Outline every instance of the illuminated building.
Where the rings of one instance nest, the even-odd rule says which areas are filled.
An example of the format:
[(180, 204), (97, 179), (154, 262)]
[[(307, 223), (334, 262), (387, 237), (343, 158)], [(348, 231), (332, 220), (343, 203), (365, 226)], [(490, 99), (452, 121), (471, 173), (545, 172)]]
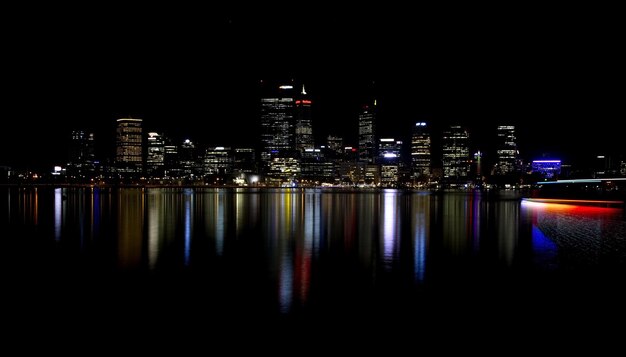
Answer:
[(257, 172), (255, 156), (255, 150), (252, 148), (235, 148), (233, 155), (233, 168), (234, 172), (240, 173), (251, 174)]
[(349, 162), (354, 162), (358, 161), (359, 158), (358, 151), (355, 147), (347, 146), (343, 148), (342, 160)]
[(204, 173), (207, 175), (223, 175), (232, 173), (233, 165), (233, 159), (231, 155), (231, 149), (228, 147), (211, 147), (207, 148), (204, 159)]
[(307, 149), (313, 149), (314, 145), (312, 127), (311, 108), (312, 102), (307, 95), (303, 84), (301, 94), (295, 102), (295, 149), (301, 152)]
[(359, 176), (363, 178), (363, 183), (367, 185), (378, 185), (381, 181), (381, 177), (380, 166), (375, 164), (369, 164), (359, 163), (362, 165), (360, 169), (362, 174)]
[(561, 172), (561, 160), (533, 160), (532, 165), (532, 172), (540, 174), (543, 178), (548, 179), (556, 178)]
[(67, 167), (67, 175), (73, 178), (85, 178), (94, 174), (95, 168), (94, 139), (94, 133), (88, 133), (82, 130), (74, 130), (72, 133), (70, 145), (69, 160)]
[(611, 177), (616, 175), (621, 172), (613, 165), (613, 158), (608, 155), (596, 155), (596, 161), (594, 167), (594, 177), (607, 177), (605, 176)]
[(467, 131), (461, 127), (452, 125), (448, 130), (444, 131), (443, 138), (443, 178), (449, 181), (452, 180), (464, 180), (468, 177), (470, 168), (469, 145), (469, 135)]
[(164, 173), (165, 157), (165, 141), (162, 135), (158, 133), (154, 132), (149, 132), (147, 139), (146, 172), (148, 176), (157, 177), (161, 177)]
[[(295, 147), (294, 134), (295, 103), (293, 85), (282, 85), (274, 87), (268, 85), (269, 93), (261, 99), (260, 117), (261, 121), (261, 159), (267, 167), (273, 157), (285, 156), (292, 155), (292, 151)], [(302, 113), (311, 108), (306, 109), (302, 104)]]
[(179, 167), (181, 171), (182, 176), (187, 177), (191, 177), (196, 176), (202, 173), (201, 165), (199, 165), (197, 151), (195, 144), (189, 139), (185, 139), (178, 149)]
[(381, 138), (379, 141), (379, 158), (378, 162), (380, 163), (380, 185), (386, 187), (396, 187), (398, 183), (398, 176), (401, 160), (401, 153), (402, 141), (397, 141), (392, 138)]
[(269, 172), (270, 181), (277, 181), (281, 183), (291, 182), (295, 182), (296, 178), (300, 175), (300, 162), (296, 158), (286, 157), (274, 157), (270, 163)]
[(474, 171), (477, 182), (483, 181), (482, 180), (482, 176), (483, 178), (482, 171), (482, 161), (483, 153), (479, 150), (473, 154), (474, 161), (475, 171)]
[(622, 176), (626, 176), (626, 161), (621, 161), (620, 166), (620, 173)]
[(519, 155), (515, 133), (515, 126), (497, 126), (497, 161), (495, 169), (495, 174), (502, 175), (510, 174), (518, 171), (518, 159)]
[(418, 122), (414, 125), (411, 146), (411, 167), (414, 178), (427, 177), (430, 175), (431, 167), (431, 138), (427, 127), (427, 123), (423, 122)]
[(376, 102), (374, 99), (373, 105), (365, 105), (359, 115), (359, 156), (361, 161), (369, 163), (374, 163), (376, 156), (376, 141), (375, 137), (376, 121)]
[(301, 176), (302, 180), (321, 183), (323, 182), (330, 183), (334, 182), (335, 171), (334, 164), (325, 157), (324, 153), (325, 151), (319, 148), (307, 149), (303, 152), (300, 165), (301, 169)]
[(341, 156), (342, 152), (344, 148), (343, 143), (343, 138), (330, 135), (327, 138), (327, 145), (328, 149), (334, 152), (337, 156)]
[(165, 177), (170, 178), (177, 178), (182, 176), (182, 173), (179, 164), (178, 150), (178, 146), (171, 143), (167, 143), (164, 147), (164, 165)]
[(143, 142), (142, 119), (121, 118), (123, 119), (117, 119), (116, 157), (116, 164), (118, 168), (118, 172), (125, 173), (142, 173), (143, 153)]

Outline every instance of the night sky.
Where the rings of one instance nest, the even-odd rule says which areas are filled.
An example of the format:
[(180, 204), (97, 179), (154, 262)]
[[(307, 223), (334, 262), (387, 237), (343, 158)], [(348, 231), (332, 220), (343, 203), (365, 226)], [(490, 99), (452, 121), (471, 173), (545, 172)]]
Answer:
[(570, 7), (523, 7), (402, 8), (365, 10), (325, 8), (311, 5), (273, 13), (268, 8), (243, 14), (229, 10), (159, 7), (134, 8), (106, 5), (88, 7), (7, 9), (2, 25), (4, 106), (0, 146), (0, 165), (41, 167), (65, 162), (69, 132), (76, 128), (94, 129), (100, 155), (113, 155), (115, 118), (131, 116), (144, 119), (145, 129), (162, 131), (176, 138), (188, 138), (211, 145), (248, 145), (258, 138), (257, 88), (260, 79), (292, 78), (305, 82), (314, 102), (314, 131), (318, 142), (329, 133), (345, 136), (347, 144), (356, 144), (357, 115), (361, 102), (374, 92), (380, 105), (379, 135), (407, 139), (414, 121), (430, 121), (436, 129), (453, 122), (469, 127), (474, 147), (488, 149), (498, 123), (518, 124), (522, 155), (528, 159), (544, 154), (574, 161), (602, 153), (624, 153), (623, 135), (617, 125), (624, 120), (623, 94), (624, 72), (623, 38), (617, 10)]

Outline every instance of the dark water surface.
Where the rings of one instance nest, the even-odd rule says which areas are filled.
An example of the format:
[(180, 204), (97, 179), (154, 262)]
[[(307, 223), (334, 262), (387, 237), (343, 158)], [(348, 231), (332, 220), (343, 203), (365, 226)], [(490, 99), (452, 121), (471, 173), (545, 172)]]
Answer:
[(406, 325), (435, 334), (478, 333), (476, 329), (500, 333), (527, 324), (549, 337), (554, 326), (581, 333), (602, 326), (605, 317), (624, 318), (626, 271), (626, 221), (623, 209), (532, 203), (504, 195), (496, 198), (470, 193), (447, 193), (439, 195), (391, 190), (367, 192), (345, 192), (318, 190), (13, 188), (0, 188), (0, 223), (3, 228), (1, 247), (5, 316), (12, 325), (27, 330), (34, 327), (52, 330), (62, 320), (79, 330), (114, 324), (116, 331), (175, 331), (213, 327), (236, 334), (247, 331), (266, 332), (268, 328), (295, 329), (313, 325), (336, 333), (359, 330), (389, 333)]

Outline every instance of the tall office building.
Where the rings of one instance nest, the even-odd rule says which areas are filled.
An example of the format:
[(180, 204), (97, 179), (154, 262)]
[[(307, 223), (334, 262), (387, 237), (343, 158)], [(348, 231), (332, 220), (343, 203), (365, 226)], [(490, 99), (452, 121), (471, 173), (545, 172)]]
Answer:
[(359, 154), (360, 160), (364, 162), (373, 163), (377, 155), (376, 148), (376, 138), (375, 134), (376, 130), (376, 101), (375, 99), (372, 105), (364, 105), (359, 115)]
[(427, 123), (423, 122), (418, 122), (414, 125), (411, 146), (411, 163), (412, 173), (414, 178), (425, 177), (429, 177), (431, 170), (431, 138)]
[(218, 147), (211, 147), (207, 148), (204, 158), (204, 173), (207, 175), (224, 175), (232, 173), (233, 167), (233, 160), (232, 151), (230, 147), (224, 147), (220, 146)]
[(180, 168), (179, 163), (178, 146), (173, 143), (169, 139), (164, 146), (164, 176), (167, 178), (177, 178), (182, 176), (182, 171)]
[(185, 139), (178, 149), (179, 168), (182, 170), (182, 176), (192, 178), (194, 175), (199, 176), (202, 172), (202, 166), (200, 162), (199, 163), (198, 152), (196, 146), (190, 139)]
[(255, 150), (252, 148), (235, 148), (233, 155), (233, 170), (237, 173), (253, 174), (257, 172), (255, 156)]
[(518, 157), (519, 155), (517, 147), (517, 142), (515, 134), (515, 126), (497, 126), (497, 161), (495, 169), (495, 174), (500, 175), (505, 175), (518, 171)]
[(400, 165), (401, 163), (401, 157), (402, 141), (398, 141), (392, 138), (381, 138), (379, 141), (379, 157), (378, 161), (380, 164), (380, 182), (382, 187), (396, 187), (398, 183)]
[(81, 130), (73, 130), (71, 136), (69, 157), (69, 161), (67, 167), (67, 175), (76, 178), (84, 178), (93, 174), (95, 170), (95, 168), (94, 134)]
[(147, 139), (146, 173), (150, 176), (159, 177), (164, 174), (165, 156), (165, 141), (162, 135), (156, 132), (149, 132)]
[(143, 155), (142, 147), (143, 145), (142, 119), (123, 118), (117, 120), (116, 160), (116, 162), (119, 172), (136, 173), (141, 173), (142, 169)]
[(295, 102), (295, 148), (301, 153), (308, 149), (313, 149), (314, 145), (312, 126), (312, 122), (311, 109), (312, 101), (307, 95), (303, 84), (301, 94)]
[(451, 126), (443, 133), (443, 178), (449, 180), (463, 180), (468, 178), (470, 167), (469, 144), (469, 135), (466, 130), (459, 126)]
[[(277, 86), (267, 85), (264, 89), (267, 91), (261, 99), (261, 153), (261, 159), (267, 165), (271, 160), (273, 156), (287, 156), (295, 148), (294, 131), (295, 103), (293, 85), (283, 85)], [(305, 107), (302, 107), (304, 113)]]

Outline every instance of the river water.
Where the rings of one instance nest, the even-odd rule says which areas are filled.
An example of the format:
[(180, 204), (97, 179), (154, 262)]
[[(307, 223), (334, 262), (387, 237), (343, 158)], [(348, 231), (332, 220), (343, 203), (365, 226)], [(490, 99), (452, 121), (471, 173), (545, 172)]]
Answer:
[(83, 315), (75, 323), (90, 326), (97, 320), (130, 328), (119, 320), (130, 318), (143, 328), (161, 326), (166, 321), (181, 325), (198, 322), (262, 328), (271, 324), (289, 329), (311, 324), (323, 324), (336, 329), (342, 324), (358, 329), (371, 323), (384, 329), (408, 322), (442, 332), (472, 327), (477, 321), (487, 321), (493, 328), (514, 326), (520, 321), (545, 327), (544, 322), (567, 326), (583, 319), (598, 322), (599, 316), (621, 314), (625, 294), (620, 291), (626, 280), (626, 220), (623, 209), (526, 202), (506, 192), (496, 197), (478, 193), (451, 193), (437, 194), (391, 190), (352, 192), (315, 189), (173, 189), (23, 188), (0, 188), (0, 215), (4, 289), (11, 296), (9, 308), (23, 311), (14, 323), (54, 321), (68, 315)]

